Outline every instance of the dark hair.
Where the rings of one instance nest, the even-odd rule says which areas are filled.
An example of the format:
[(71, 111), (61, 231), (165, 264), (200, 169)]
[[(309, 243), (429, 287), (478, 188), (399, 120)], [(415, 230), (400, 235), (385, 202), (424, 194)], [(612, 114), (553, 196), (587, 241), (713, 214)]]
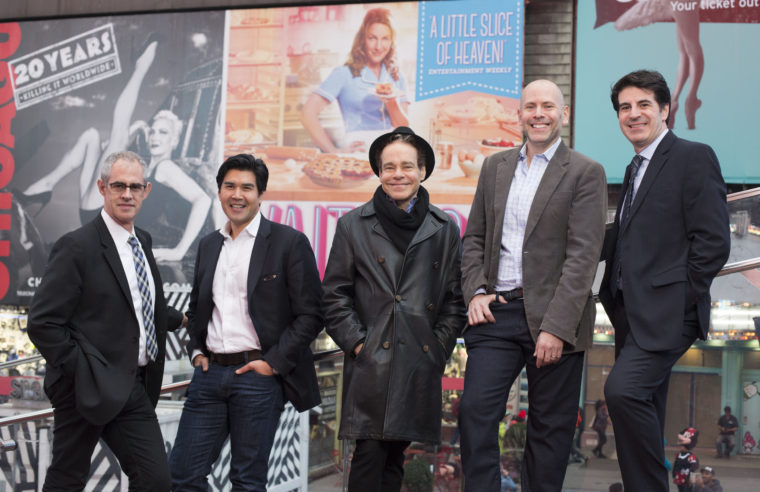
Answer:
[(609, 486), (609, 492), (623, 492), (623, 484), (619, 482), (615, 482)]
[[(616, 113), (619, 112), (619, 93), (624, 89), (628, 87), (635, 87), (653, 92), (655, 99), (661, 110), (665, 104), (670, 108), (671, 100), (671, 95), (667, 83), (661, 73), (657, 71), (647, 70), (639, 70), (630, 73), (624, 76), (613, 85), (611, 92), (611, 102)], [(666, 119), (666, 125), (669, 121), (670, 113)]]
[(724, 412), (731, 412), (731, 410), (732, 410), (730, 406), (725, 406), (724, 408)]
[(425, 151), (418, 143), (418, 137), (412, 134), (395, 133), (388, 138), (382, 146), (378, 146), (374, 151), (374, 155), (370, 155), (370, 160), (377, 165), (378, 169), (382, 169), (381, 156), (383, 149), (392, 143), (399, 142), (407, 143), (416, 149), (417, 153), (417, 164), (419, 168), (426, 169), (427, 155)]
[(605, 405), (605, 401), (601, 399), (600, 399), (595, 402), (595, 409), (598, 410), (604, 405)]
[(259, 194), (265, 191), (267, 185), (269, 173), (266, 165), (262, 159), (257, 158), (250, 154), (238, 154), (225, 160), (219, 169), (216, 178), (216, 182), (219, 190), (220, 190), (225, 177), (230, 170), (239, 170), (252, 172), (255, 176), (257, 190)]

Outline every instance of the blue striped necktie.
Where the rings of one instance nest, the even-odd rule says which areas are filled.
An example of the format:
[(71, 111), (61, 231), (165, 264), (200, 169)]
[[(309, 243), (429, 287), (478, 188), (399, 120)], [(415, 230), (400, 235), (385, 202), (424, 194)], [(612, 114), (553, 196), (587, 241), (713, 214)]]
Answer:
[(135, 236), (130, 236), (128, 242), (132, 249), (133, 257), (138, 283), (138, 287), (141, 296), (142, 312), (143, 322), (146, 334), (146, 345), (148, 354), (151, 360), (155, 361), (158, 355), (158, 351), (154, 321), (153, 302), (150, 290), (150, 286), (147, 275), (147, 270), (144, 257), (137, 240)]

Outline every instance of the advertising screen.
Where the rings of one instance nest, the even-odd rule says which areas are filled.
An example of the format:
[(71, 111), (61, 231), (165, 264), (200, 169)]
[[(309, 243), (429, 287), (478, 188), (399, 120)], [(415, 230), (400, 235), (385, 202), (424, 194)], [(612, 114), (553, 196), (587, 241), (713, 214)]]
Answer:
[(312, 244), (320, 271), (324, 271), (336, 221), (342, 214), (369, 200), (380, 183), (368, 164), (368, 147), (375, 138), (397, 126), (408, 126), (429, 141), (436, 154), (436, 169), (424, 184), (434, 204), (452, 216), (463, 231), (482, 162), (489, 154), (522, 144), (517, 114), (522, 79), (523, 1), (465, 0), (441, 2), (396, 2), (62, 19), (0, 24), (0, 152), (3, 219), (0, 223), (0, 303), (26, 305), (30, 303), (52, 245), (59, 237), (98, 216), (104, 200), (97, 186), (105, 157), (116, 150), (135, 150), (145, 161), (152, 188), (135, 223), (150, 232), (169, 303), (182, 309), (188, 300), (198, 239), (224, 225), (226, 219), (217, 200), (216, 170), (227, 156), (248, 152), (264, 159), (271, 173), (262, 208), (263, 216), (305, 232)]

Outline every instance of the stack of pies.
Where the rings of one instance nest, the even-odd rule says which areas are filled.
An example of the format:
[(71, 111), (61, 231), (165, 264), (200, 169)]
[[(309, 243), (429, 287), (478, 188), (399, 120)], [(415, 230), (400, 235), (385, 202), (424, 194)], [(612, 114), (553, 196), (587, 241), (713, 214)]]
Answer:
[(368, 161), (359, 159), (354, 157), (341, 156), (334, 154), (324, 154), (319, 156), (304, 166), (303, 170), (314, 183), (324, 186), (338, 188), (356, 186), (374, 174)]

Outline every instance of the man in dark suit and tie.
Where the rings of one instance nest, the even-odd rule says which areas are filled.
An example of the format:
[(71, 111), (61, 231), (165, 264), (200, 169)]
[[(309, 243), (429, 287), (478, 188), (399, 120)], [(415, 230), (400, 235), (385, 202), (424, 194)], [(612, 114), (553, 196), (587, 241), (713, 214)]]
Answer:
[(623, 134), (632, 143), (636, 155), (626, 172), (614, 224), (607, 234), (602, 258), (607, 264), (599, 296), (615, 330), (616, 362), (605, 384), (605, 394), (613, 425), (619, 462), (626, 490), (669, 491), (663, 444), (668, 383), (672, 367), (697, 338), (705, 339), (709, 328), (711, 282), (728, 258), (730, 244), (725, 189), (717, 157), (709, 146), (677, 138), (667, 127), (671, 99), (666, 80), (657, 72), (641, 70), (625, 75), (613, 86), (611, 98)]
[(284, 404), (289, 400), (298, 411), (304, 411), (320, 403), (320, 398), (310, 345), (323, 327), (321, 304), (321, 284), (313, 252), (306, 236), (292, 228), (266, 220), (259, 211), (268, 180), (268, 171), (264, 161), (246, 153), (228, 158), (221, 166), (216, 177), (220, 202), (228, 220), (223, 228), (204, 237), (199, 244), (188, 316), (191, 339), (188, 350), (195, 369), (189, 388), (170, 461), (173, 491), (207, 491), (207, 477), (228, 435), (231, 443), (230, 482), (233, 490), (266, 491), (268, 459)]
[(162, 436), (154, 409), (158, 399), (163, 373), (167, 327), (178, 328), (183, 316), (173, 308), (168, 314), (158, 269), (151, 251), (151, 236), (146, 232), (134, 227), (133, 223), (152, 186), (144, 180), (145, 164), (136, 154), (124, 151), (106, 157), (97, 186), (104, 199), (104, 209), (93, 221), (59, 239), (53, 247), (43, 279), (34, 296), (29, 312), (28, 335), (48, 362), (44, 387), (54, 409), (53, 454), (43, 491), (80, 491), (86, 486), (92, 452), (99, 439), (103, 439), (116, 456), (129, 479), (129, 491), (166, 491), (170, 485), (170, 475)]
[(585, 350), (591, 345), (595, 311), (591, 288), (603, 241), (606, 212), (606, 180), (602, 165), (566, 147), (559, 134), (570, 115), (559, 87), (548, 80), (538, 80), (527, 84), (522, 93), (519, 116), (526, 142), (522, 148), (496, 153), (484, 161), (463, 241), (462, 288), (468, 307), (468, 324), (464, 333), (468, 356), (459, 420), (461, 432), (462, 459), (466, 491), (499, 490), (500, 474), (497, 434), (499, 421), (503, 418), (509, 389), (516, 377), (527, 367), (529, 408), (521, 484), (523, 492), (557, 492), (562, 486), (576, 424)]

